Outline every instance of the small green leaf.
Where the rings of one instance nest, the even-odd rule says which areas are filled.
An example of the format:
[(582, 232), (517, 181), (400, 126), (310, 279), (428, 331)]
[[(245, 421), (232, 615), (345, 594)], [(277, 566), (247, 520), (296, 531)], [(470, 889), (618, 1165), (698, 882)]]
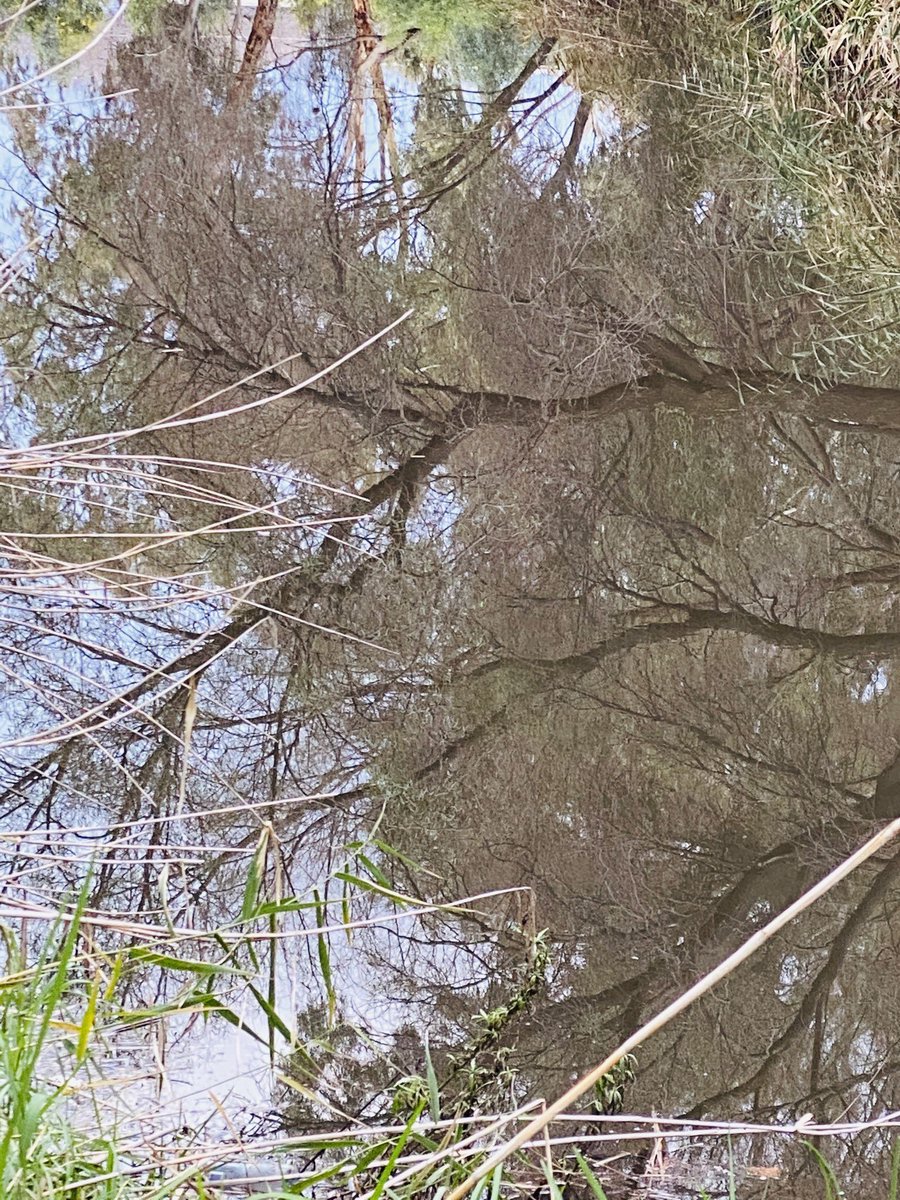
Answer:
[[(344, 1172), (346, 1168), (350, 1165), (352, 1160), (348, 1159), (344, 1159), (333, 1166), (324, 1168), (319, 1172), (309, 1175), (304, 1175), (297, 1179), (295, 1182), (305, 1190), (313, 1187), (317, 1184)], [(332, 1147), (338, 1143), (331, 1143)]]
[(397, 903), (404, 904), (412, 904), (423, 903), (395, 891), (389, 885), (372, 881), (346, 871), (341, 871), (334, 874), (336, 879), (349, 883), (362, 891), (371, 893), (388, 898)]
[(503, 1163), (499, 1163), (492, 1173), (491, 1200), (499, 1200), (500, 1195), (500, 1191), (503, 1175)]
[(825, 1200), (838, 1200), (843, 1195), (840, 1186), (831, 1166), (819, 1150), (812, 1142), (805, 1140), (802, 1143), (806, 1148), (817, 1165), (825, 1186)]

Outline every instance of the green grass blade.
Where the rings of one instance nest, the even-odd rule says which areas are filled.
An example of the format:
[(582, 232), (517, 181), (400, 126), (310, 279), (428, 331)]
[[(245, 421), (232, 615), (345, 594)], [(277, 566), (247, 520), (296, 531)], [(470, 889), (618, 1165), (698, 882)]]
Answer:
[(290, 1043), (294, 1041), (293, 1034), (270, 1001), (263, 993), (252, 984), (248, 984), (248, 988), (262, 1009), (266, 1017), (268, 1025), (278, 1031), (284, 1039)]
[(352, 946), (353, 936), (353, 931), (350, 927), (352, 919), (351, 898), (350, 888), (348, 883), (345, 879), (343, 883), (341, 908), (342, 910), (342, 919), (345, 929), (348, 944)]
[(213, 964), (201, 960), (187, 959), (172, 955), (155, 952), (143, 947), (138, 947), (128, 950), (128, 959), (132, 961), (172, 970), (184, 971), (205, 977), (219, 974), (228, 975), (246, 975), (247, 973), (239, 968), (218, 964)]
[(95, 1024), (97, 1007), (102, 979), (101, 973), (97, 971), (93, 979), (89, 992), (84, 1014), (79, 1029), (76, 1047), (76, 1060), (79, 1065), (83, 1063), (87, 1056), (90, 1039)]
[(553, 1171), (552, 1164), (545, 1157), (542, 1162), (545, 1177), (547, 1182), (551, 1200), (564, 1200), (563, 1192), (556, 1181)]
[(579, 1169), (593, 1194), (598, 1200), (607, 1200), (606, 1194), (602, 1186), (581, 1151), (576, 1148), (575, 1152), (575, 1156), (578, 1163)]
[(388, 1183), (395, 1164), (407, 1142), (412, 1132), (413, 1126), (420, 1116), (423, 1110), (425, 1101), (422, 1101), (416, 1108), (401, 1134), (397, 1139), (372, 1191), (369, 1200), (379, 1200)]
[[(500, 1195), (500, 1191), (503, 1175), (503, 1168), (504, 1164), (500, 1163), (494, 1170), (491, 1177), (491, 1193), (490, 1200), (499, 1200)], [(601, 1200), (606, 1198), (601, 1196)]]
[(270, 836), (270, 826), (265, 824), (258, 840), (256, 849), (249, 865), (240, 914), (240, 921), (247, 921), (258, 915), (258, 911), (268, 853)]
[(424, 1041), (424, 1050), (426, 1070), (426, 1078), (429, 1096), (429, 1110), (432, 1120), (436, 1122), (440, 1120), (441, 1111), (440, 1102), (439, 1087), (437, 1078), (430, 1052), (427, 1035)]
[[(317, 948), (319, 964), (328, 1004), (328, 1028), (333, 1027), (335, 1018), (337, 1002), (331, 967), (329, 938), (327, 934), (320, 932), (317, 938)], [(317, 922), (320, 927), (327, 925), (327, 911), (319, 892), (316, 888), (313, 893), (317, 906)]]
[(814, 1144), (808, 1141), (803, 1141), (803, 1144), (810, 1154), (817, 1166), (822, 1177), (825, 1187), (825, 1200), (839, 1200), (842, 1194), (839, 1184), (832, 1168), (820, 1151)]

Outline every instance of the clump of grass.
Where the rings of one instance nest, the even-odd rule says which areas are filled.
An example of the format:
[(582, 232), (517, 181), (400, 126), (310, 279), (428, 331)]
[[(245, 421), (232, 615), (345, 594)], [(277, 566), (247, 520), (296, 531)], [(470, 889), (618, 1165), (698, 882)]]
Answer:
[[(394, 916), (398, 910), (433, 911), (436, 907), (397, 892), (371, 855), (390, 856), (390, 847), (375, 838), (352, 842), (329, 877), (310, 889), (310, 898), (271, 894), (265, 883), (274, 849), (272, 829), (265, 825), (248, 863), (239, 918), (218, 928), (184, 930), (119, 922), (88, 906), (93, 876), (87, 863), (81, 895), (73, 905), (63, 904), (44, 937), (0, 925), (6, 956), (6, 973), (0, 977), (0, 1195), (5, 1200), (28, 1200), (56, 1196), (85, 1200), (151, 1200), (228, 1194), (215, 1185), (215, 1167), (247, 1167), (247, 1178), (271, 1195), (290, 1195), (329, 1185), (339, 1194), (353, 1181), (375, 1197), (391, 1186), (397, 1196), (419, 1195), (419, 1163), (427, 1164), (428, 1185), (458, 1183), (464, 1170), (453, 1153), (460, 1142), (478, 1158), (480, 1132), (454, 1117), (440, 1120), (459, 1098), (458, 1079), (442, 1098), (432, 1067), (425, 1097), (377, 1127), (359, 1121), (330, 1135), (283, 1136), (268, 1144), (207, 1142), (197, 1133), (186, 1145), (145, 1143), (139, 1135), (113, 1127), (95, 1102), (87, 1111), (71, 1102), (77, 1093), (89, 1101), (109, 1028), (182, 1018), (189, 1012), (226, 1021), (267, 1047), (273, 1063), (312, 1061), (290, 1021), (279, 1013), (273, 959), (276, 935), (293, 932), (311, 943), (330, 1025), (335, 1022), (338, 991), (330, 938)], [(524, 1007), (543, 979), (546, 955), (539, 937), (519, 987), (508, 1003), (482, 1015), (470, 1058), (484, 1057), (506, 1023)], [(163, 999), (149, 1008), (127, 1009), (123, 999), (132, 976), (150, 972)], [(355, 917), (365, 896), (389, 903), (380, 917)], [(473, 1064), (476, 1081), (465, 1093), (472, 1105), (495, 1081), (491, 1073), (483, 1080)], [(318, 1075), (313, 1070), (298, 1087), (315, 1102)], [(269, 1177), (288, 1180), (280, 1192), (268, 1188)], [(110, 945), (124, 931), (127, 944), (116, 952)], [(313, 927), (298, 922), (304, 913), (314, 917)], [(34, 919), (48, 909), (24, 908)]]
[[(59, 1194), (75, 1200), (122, 1200), (129, 1194), (128, 1185), (120, 1176), (118, 1151), (114, 1140), (78, 1131), (64, 1114), (65, 1098), (70, 1078), (88, 1056), (98, 993), (92, 984), (81, 990), (73, 973), (83, 897), (68, 923), (59, 922), (48, 934), (33, 965), (26, 965), (27, 943), (6, 926), (2, 930), (7, 952), (8, 973), (0, 982), (0, 1192), (5, 1200), (39, 1200)], [(54, 1083), (44, 1076), (54, 1055), (51, 1035), (62, 1027), (70, 1033), (59, 1048), (69, 1067)], [(61, 1016), (79, 991), (80, 1020), (61, 1020)]]

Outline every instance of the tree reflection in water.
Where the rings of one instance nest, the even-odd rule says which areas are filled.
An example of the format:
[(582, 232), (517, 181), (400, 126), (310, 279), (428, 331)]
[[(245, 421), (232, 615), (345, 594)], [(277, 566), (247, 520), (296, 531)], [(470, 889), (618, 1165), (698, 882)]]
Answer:
[[(327, 1121), (327, 1104), (368, 1116), (389, 1111), (402, 1081), (425, 1079), (425, 1046), (463, 1113), (556, 1092), (843, 858), (897, 808), (900, 529), (894, 176), (881, 147), (888, 101), (870, 94), (871, 123), (855, 122), (861, 100), (835, 66), (798, 76), (808, 89), (838, 89), (824, 135), (813, 141), (819, 109), (786, 83), (774, 23), (687, 20), (687, 6), (577, 6), (568, 16), (517, 9), (442, 31), (359, 1), (320, 8), (306, 23), (261, 3), (245, 46), (195, 6), (134, 28), (102, 63), (106, 106), (10, 114), (22, 229), (42, 244), (10, 287), (3, 317), (8, 445), (97, 437), (39, 462), (12, 451), (1, 497), (6, 530), (4, 823), (71, 846), (64, 829), (126, 822), (131, 840), (97, 868), (94, 904), (159, 917), (158, 858), (187, 856), (163, 903), (177, 925), (225, 921), (239, 912), (260, 819), (245, 804), (268, 806), (284, 892), (300, 894), (381, 816), (369, 855), (400, 889), (441, 901), (503, 888), (531, 888), (487, 903), (477, 920), (444, 913), (333, 949), (340, 987), (326, 1002), (301, 972), (301, 1024), (316, 1094), (286, 1106), (291, 1122)], [(765, 1122), (871, 1120), (897, 1109), (896, 856), (888, 850), (827, 898), (641, 1052), (624, 1103), (632, 1111)], [(835, 1169), (862, 1191), (885, 1178), (890, 1132), (876, 1128), (828, 1147)], [(773, 1137), (734, 1142), (735, 1159), (803, 1194), (805, 1151)], [(18, 859), (11, 844), (7, 866), (55, 889), (78, 878), (78, 864)], [(411, 317), (337, 371), (304, 383), (410, 309)], [(549, 966), (534, 976), (534, 923), (548, 929)], [(194, 417), (234, 409), (218, 419), (164, 423), (205, 396)], [(184, 810), (230, 810), (184, 825)], [(103, 435), (141, 428), (126, 444)]]

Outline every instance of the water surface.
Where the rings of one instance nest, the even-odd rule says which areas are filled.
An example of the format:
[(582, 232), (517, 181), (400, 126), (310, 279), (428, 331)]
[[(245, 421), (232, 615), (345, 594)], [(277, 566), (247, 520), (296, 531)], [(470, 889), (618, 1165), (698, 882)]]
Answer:
[[(463, 14), (435, 29), (417, 11), (355, 3), (279, 14), (258, 62), (246, 47), (253, 15), (168, 6), (132, 18), (74, 69), (14, 95), (37, 106), (6, 112), (4, 243), (19, 248), (0, 321), (4, 350), (2, 805), (10, 913), (77, 887), (86, 857), (99, 850), (91, 906), (158, 929), (152, 943), (200, 959), (210, 951), (198, 933), (279, 906), (278, 936), (241, 961), (304, 1049), (281, 1065), (307, 1092), (274, 1081), (268, 1052), (292, 1048), (241, 978), (216, 993), (255, 1029), (256, 1041), (218, 1019), (181, 1018), (137, 1041), (137, 1066), (191, 1123), (215, 1119), (220, 1092), (249, 1134), (404, 1112), (399, 1081), (425, 1072), (425, 1043), (460, 1112), (486, 1112), (558, 1092), (900, 812), (900, 722), (893, 671), (900, 652), (896, 200), (884, 111), (861, 123), (846, 94), (828, 120), (772, 66), (766, 21), (687, 20), (686, 11)], [(621, 1104), (629, 1113), (774, 1125), (878, 1121), (898, 1105), (897, 856), (887, 848), (641, 1050)], [(820, 1195), (821, 1181), (800, 1141), (769, 1134), (640, 1148), (606, 1168), (611, 1188), (724, 1189), (730, 1152), (746, 1195)], [(887, 1179), (892, 1130), (877, 1126), (821, 1144), (844, 1186), (866, 1195)], [(138, 1009), (191, 995), (192, 978), (132, 962), (124, 999)], [(385, 887), (434, 903), (499, 892), (460, 912), (399, 915)], [(525, 991), (529, 1000), (483, 1045), (476, 1016)], [(309, 934), (327, 912), (330, 920), (391, 918), (346, 938)], [(44, 31), (7, 73), (16, 82)], [(289, 896), (318, 902), (287, 913)]]

